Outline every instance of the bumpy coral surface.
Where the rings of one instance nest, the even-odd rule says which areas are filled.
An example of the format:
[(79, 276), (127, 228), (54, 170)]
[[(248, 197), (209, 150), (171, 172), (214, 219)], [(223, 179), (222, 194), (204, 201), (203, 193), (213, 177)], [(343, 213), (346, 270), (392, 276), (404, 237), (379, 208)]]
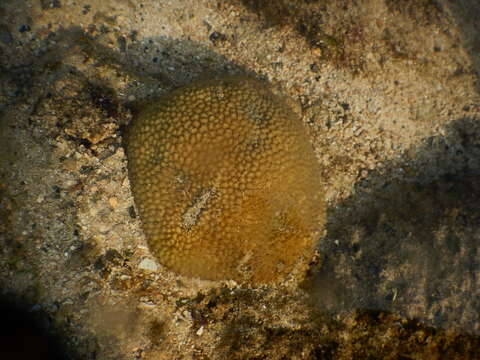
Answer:
[(325, 218), (322, 189), (319, 180), (319, 167), (301, 121), (281, 98), (273, 94), (267, 86), (255, 80), (243, 78), (227, 78), (201, 82), (182, 88), (144, 107), (132, 122), (126, 140), (129, 172), (133, 193), (150, 249), (163, 265), (181, 274), (208, 279), (230, 279), (260, 283), (277, 281), (296, 268), (301, 268), (309, 258)]

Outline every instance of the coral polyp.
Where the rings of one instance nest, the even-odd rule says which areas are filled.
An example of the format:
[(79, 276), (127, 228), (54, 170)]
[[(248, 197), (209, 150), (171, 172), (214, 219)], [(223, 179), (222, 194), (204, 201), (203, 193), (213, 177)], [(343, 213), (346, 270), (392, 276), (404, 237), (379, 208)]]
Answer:
[(274, 95), (267, 85), (254, 79), (237, 77), (200, 82), (178, 89), (142, 108), (132, 122), (128, 130), (126, 141), (130, 182), (145, 234), (151, 251), (165, 267), (184, 275), (208, 279), (231, 279), (256, 283), (268, 283), (280, 280), (311, 257), (314, 245), (325, 219), (322, 185), (320, 181), (320, 169), (302, 122), (281, 97)]

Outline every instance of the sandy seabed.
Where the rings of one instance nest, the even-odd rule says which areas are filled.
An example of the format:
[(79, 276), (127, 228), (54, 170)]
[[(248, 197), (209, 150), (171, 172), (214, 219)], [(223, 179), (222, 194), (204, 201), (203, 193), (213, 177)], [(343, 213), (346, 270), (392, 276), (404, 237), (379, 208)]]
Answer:
[[(479, 92), (480, 6), (475, 0), (449, 1), (315, 1), (185, 0), (167, 1), (8, 0), (0, 2), (0, 292), (6, 306), (13, 307), (62, 345), (67, 359), (472, 359), (480, 358), (480, 246), (480, 101)], [(327, 224), (306, 277), (293, 275), (277, 286), (252, 286), (231, 281), (209, 282), (177, 276), (158, 263), (149, 252), (131, 195), (122, 137), (136, 106), (201, 77), (240, 74), (267, 80), (291, 101), (304, 122), (321, 168), (327, 200)], [(31, 341), (31, 350), (38, 354), (39, 342)], [(7, 324), (14, 325), (17, 311)]]

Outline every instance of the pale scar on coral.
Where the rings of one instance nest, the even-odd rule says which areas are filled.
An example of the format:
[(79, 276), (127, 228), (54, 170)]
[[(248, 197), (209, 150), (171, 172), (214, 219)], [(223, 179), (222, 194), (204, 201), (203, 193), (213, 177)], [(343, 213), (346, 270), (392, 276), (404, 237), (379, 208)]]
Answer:
[(257, 80), (241, 77), (233, 77), (199, 82), (176, 90), (165, 96), (142, 107), (132, 121), (126, 135), (126, 148), (130, 183), (150, 250), (164, 266), (182, 275), (213, 280), (230, 279), (255, 283), (273, 283), (281, 280), (294, 269), (310, 260), (325, 219), (325, 212), (319, 165), (301, 120), (280, 96), (274, 95), (269, 86)]

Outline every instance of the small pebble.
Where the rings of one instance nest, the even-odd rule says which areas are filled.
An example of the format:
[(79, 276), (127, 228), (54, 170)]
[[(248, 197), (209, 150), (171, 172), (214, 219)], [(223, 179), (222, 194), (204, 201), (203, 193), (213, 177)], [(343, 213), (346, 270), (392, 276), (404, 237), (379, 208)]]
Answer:
[(154, 272), (158, 270), (158, 267), (154, 260), (147, 258), (145, 258), (140, 261), (139, 266), (138, 264), (139, 269), (143, 270), (150, 271)]
[(111, 207), (114, 209), (118, 206), (118, 199), (115, 197), (110, 197), (108, 201)]
[(23, 25), (19, 27), (19, 32), (21, 32), (22, 33), (31, 31), (31, 27), (28, 25)]
[(105, 223), (98, 223), (97, 228), (99, 232), (103, 234), (108, 233), (111, 229), (111, 224)]

